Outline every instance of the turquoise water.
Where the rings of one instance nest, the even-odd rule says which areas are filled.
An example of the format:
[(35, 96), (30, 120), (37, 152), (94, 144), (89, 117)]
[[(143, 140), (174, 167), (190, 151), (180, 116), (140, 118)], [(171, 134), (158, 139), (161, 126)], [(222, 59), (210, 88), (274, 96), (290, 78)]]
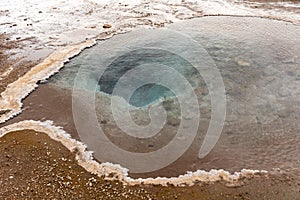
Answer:
[[(101, 92), (112, 95), (117, 82), (122, 77), (126, 79), (125, 73), (130, 71), (136, 67), (145, 64), (154, 66), (158, 64), (167, 66), (174, 69), (184, 76), (191, 85), (195, 87), (197, 83), (193, 80), (201, 81), (201, 77), (198, 71), (188, 61), (173, 53), (164, 50), (156, 49), (139, 49), (127, 52), (121, 52), (121, 56), (113, 59), (112, 63), (104, 61), (107, 58), (101, 58), (98, 52), (101, 47), (101, 43), (97, 45), (97, 46), (87, 50), (78, 57), (74, 58), (71, 62), (66, 64), (60, 72), (49, 80), (49, 83), (59, 85), (62, 87), (73, 88), (74, 84), (75, 78), (81, 79), (80, 86), (85, 85), (84, 90), (94, 91), (97, 93)], [(173, 91), (162, 85), (156, 82), (142, 85), (135, 90), (130, 98), (128, 103), (136, 107), (144, 107), (152, 103), (165, 100), (176, 96)], [(130, 84), (134, 85), (139, 82), (143, 81), (144, 77), (149, 75), (141, 73), (133, 79), (129, 78)], [(161, 69), (150, 73), (154, 76), (156, 75), (161, 76), (169, 71)], [(125, 91), (130, 87), (123, 87), (125, 93), (131, 91)], [(93, 60), (93, 65), (86, 62)], [(103, 71), (100, 77), (99, 70), (103, 70)], [(121, 93), (117, 95), (123, 97)], [(205, 85), (202, 80), (202, 84)]]
[[(197, 72), (190, 63), (185, 60), (181, 58), (177, 55), (166, 51), (154, 49), (140, 49), (128, 52), (114, 60), (111, 64), (108, 65), (98, 82), (99, 87), (98, 90), (108, 94), (112, 94), (116, 84), (121, 77), (127, 72), (131, 70), (140, 65), (147, 64), (153, 65), (157, 64), (169, 66), (179, 71), (192, 85), (193, 83), (190, 79), (191, 76), (197, 74)], [(129, 102), (132, 106), (141, 107), (148, 105), (153, 102), (175, 96), (175, 94), (167, 88), (161, 85), (154, 83), (150, 83), (142, 86), (136, 89), (132, 95)], [(135, 76), (138, 80), (130, 80), (130, 83), (134, 85), (136, 81), (141, 81), (147, 74), (140, 73), (140, 78)], [(162, 70), (160, 71), (153, 71), (153, 73), (161, 74), (166, 73)], [(98, 47), (101, 48), (101, 45)], [(125, 90), (127, 87), (124, 87)]]

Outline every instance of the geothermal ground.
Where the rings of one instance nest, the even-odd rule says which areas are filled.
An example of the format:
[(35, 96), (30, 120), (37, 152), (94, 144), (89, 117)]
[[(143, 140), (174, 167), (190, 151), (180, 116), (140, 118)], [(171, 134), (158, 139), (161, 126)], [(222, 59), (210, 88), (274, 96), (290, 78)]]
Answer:
[[(299, 4), (261, 1), (244, 4), (240, 2), (223, 1), (199, 2), (156, 1), (151, 3), (145, 1), (131, 2), (118, 1), (114, 2), (80, 1), (77, 5), (69, 1), (53, 1), (45, 4), (38, 1), (7, 1), (0, 2), (1, 33), (0, 38), (0, 88), (1, 96), (0, 119), (2, 123), (0, 130), (0, 187), (0, 198), (6, 199), (139, 199), (300, 199), (300, 183), (299, 174), (278, 169), (267, 172), (245, 172), (241, 175), (231, 175), (223, 171), (204, 172), (180, 179), (146, 179), (142, 181), (128, 178), (126, 170), (117, 166), (110, 165), (106, 167), (81, 156), (85, 155), (85, 149), (76, 148), (78, 138), (72, 122), (67, 120), (66, 116), (72, 112), (68, 102), (67, 96), (58, 96), (48, 85), (41, 85), (36, 89), (36, 83), (47, 78), (59, 69), (68, 58), (77, 55), (81, 50), (94, 44), (96, 39), (106, 39), (115, 34), (122, 33), (132, 30), (136, 27), (151, 28), (158, 28), (170, 23), (206, 15), (237, 15), (258, 16), (286, 20), (296, 25), (300, 22)], [(61, 126), (71, 137), (64, 135), (56, 126)], [(54, 100), (61, 109), (51, 108)], [(178, 176), (171, 171), (164, 171), (169, 177), (173, 175)], [(203, 169), (209, 171), (212, 167), (208, 165), (204, 165)], [(52, 119), (53, 123), (40, 123)], [(150, 174), (156, 177), (163, 174)]]

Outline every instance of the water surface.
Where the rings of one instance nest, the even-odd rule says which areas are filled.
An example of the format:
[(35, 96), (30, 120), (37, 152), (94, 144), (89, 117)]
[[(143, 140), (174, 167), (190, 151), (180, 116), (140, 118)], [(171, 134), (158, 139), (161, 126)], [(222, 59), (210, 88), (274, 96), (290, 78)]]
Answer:
[[(149, 138), (135, 138), (124, 133), (116, 124), (110, 110), (110, 98), (113, 94), (113, 88), (120, 77), (137, 66), (153, 62), (171, 66), (187, 79), (197, 96), (199, 102), (201, 114), (197, 136), (191, 146), (184, 155), (171, 165), (156, 172), (134, 176), (179, 175), (189, 170), (221, 168), (231, 171), (239, 170), (243, 168), (271, 170), (277, 168), (299, 172), (300, 148), (300, 126), (298, 122), (300, 115), (300, 28), (289, 23), (279, 21), (257, 18), (235, 17), (204, 17), (170, 25), (169, 29), (177, 31), (190, 37), (203, 47), (211, 57), (219, 70), (225, 85), (227, 105), (227, 113), (225, 123), (220, 140), (210, 154), (203, 159), (198, 159), (198, 152), (208, 127), (211, 116), (211, 97), (206, 84), (202, 77), (191, 63), (177, 55), (164, 51), (144, 49), (122, 52), (122, 48), (116, 55), (109, 53), (100, 55), (102, 42), (73, 59), (56, 75), (51, 78), (45, 87), (60, 93), (63, 88), (69, 99), (74, 85), (74, 81), (79, 69), (84, 70), (81, 86), (87, 92), (96, 92), (96, 114), (103, 129), (108, 138), (115, 144), (128, 151), (137, 152), (152, 152), (161, 148), (169, 143), (175, 137), (181, 118), (180, 106), (173, 92), (167, 88), (154, 83), (145, 85), (136, 90), (128, 103), (133, 106), (131, 110), (132, 118), (137, 124), (146, 125), (149, 121), (148, 110), (150, 106), (164, 105), (167, 115), (167, 122), (160, 132)], [(126, 39), (131, 33), (116, 36), (109, 40), (112, 44)], [(190, 47), (179, 41), (173, 48), (182, 48), (182, 53)], [(102, 77), (95, 76), (97, 69), (106, 68)], [(149, 45), (149, 41), (144, 41), (141, 34), (139, 44)], [(111, 157), (98, 160), (102, 161), (118, 162)], [(161, 75), (168, 72), (153, 70), (153, 74)], [(105, 63), (114, 56), (114, 62)], [(177, 139), (186, 140), (183, 136)], [(137, 80), (143, 79), (142, 75)]]

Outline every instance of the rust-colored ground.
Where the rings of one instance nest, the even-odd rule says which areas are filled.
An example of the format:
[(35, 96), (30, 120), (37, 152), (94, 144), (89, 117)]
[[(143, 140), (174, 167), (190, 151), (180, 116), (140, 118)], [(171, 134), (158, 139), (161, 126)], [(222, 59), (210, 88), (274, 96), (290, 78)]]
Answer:
[(206, 184), (201, 184), (191, 187), (181, 187), (141, 186), (129, 187), (123, 185), (119, 182), (106, 181), (96, 176), (91, 174), (78, 165), (75, 159), (75, 153), (71, 152), (58, 142), (52, 140), (45, 134), (29, 130), (9, 133), (0, 139), (0, 198), (3, 199), (212, 199), (220, 200), (225, 199), (282, 199), (294, 200), (299, 199), (300, 193), (300, 183), (294, 179), (285, 175), (275, 175), (253, 178), (249, 180), (243, 180), (243, 186), (233, 188), (226, 187), (224, 183)]

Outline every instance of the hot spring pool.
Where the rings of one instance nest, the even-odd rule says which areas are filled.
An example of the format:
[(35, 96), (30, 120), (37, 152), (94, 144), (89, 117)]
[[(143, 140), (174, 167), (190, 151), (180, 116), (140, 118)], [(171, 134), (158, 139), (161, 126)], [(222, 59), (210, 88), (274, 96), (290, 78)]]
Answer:
[[(193, 122), (198, 116), (184, 117), (180, 99), (187, 101), (195, 96), (200, 110), (197, 132), (190, 145), (174, 162), (156, 170), (136, 171), (144, 176), (163, 175), (178, 175), (190, 170), (220, 168), (233, 171), (245, 168), (270, 170), (277, 168), (299, 171), (300, 149), (300, 127), (299, 123), (300, 111), (300, 27), (286, 22), (258, 18), (236, 17), (204, 17), (166, 26), (170, 33), (159, 30), (146, 31), (140, 30), (115, 36), (107, 41), (101, 41), (95, 46), (86, 50), (66, 64), (60, 72), (49, 79), (46, 85), (59, 92), (62, 87), (71, 95), (73, 90), (80, 91), (79, 109), (82, 115), (81, 121), (87, 124), (76, 130), (90, 132), (83, 134), (85, 140), (89, 133), (98, 129), (87, 122), (92, 121), (86, 113), (94, 112), (107, 140), (101, 140), (98, 145), (95, 135), (85, 141), (90, 149), (95, 151), (95, 157), (102, 162), (120, 163), (131, 170), (131, 164), (123, 163), (117, 155), (107, 147), (104, 151), (102, 147), (109, 141), (124, 151), (144, 155), (152, 153), (146, 160), (173, 141), (188, 141), (190, 136), (186, 131), (180, 135), (176, 135), (182, 120)], [(226, 112), (224, 126), (213, 150), (206, 156), (200, 159), (198, 153), (211, 123), (214, 92), (209, 85), (219, 78), (211, 73), (204, 77), (202, 72), (210, 71), (212, 66), (216, 67), (224, 85)], [(159, 131), (154, 128), (155, 133), (138, 137), (126, 133), (115, 120), (111, 105), (112, 97), (117, 97), (120, 104), (118, 108), (122, 115), (123, 107), (129, 106), (130, 120), (141, 127), (146, 126), (160, 116), (149, 110), (163, 108), (166, 119)], [(87, 102), (91, 93), (95, 103), (91, 109)], [(126, 161), (138, 165), (139, 158), (135, 161), (131, 156)], [(180, 85), (180, 78), (184, 79), (190, 88)], [(121, 79), (120, 89), (117, 94), (113, 92)], [(216, 105), (221, 104), (224, 99), (214, 99)], [(194, 49), (194, 44), (198, 44), (200, 49)], [(189, 107), (188, 114), (196, 107)], [(171, 80), (165, 84), (164, 78)], [(172, 89), (165, 86), (172, 84)], [(179, 76), (173, 77), (173, 72)], [(165, 159), (170, 154), (165, 153)], [(124, 121), (125, 124), (133, 122)], [(179, 143), (177, 148), (182, 148)], [(141, 85), (145, 80), (146, 84)]]

